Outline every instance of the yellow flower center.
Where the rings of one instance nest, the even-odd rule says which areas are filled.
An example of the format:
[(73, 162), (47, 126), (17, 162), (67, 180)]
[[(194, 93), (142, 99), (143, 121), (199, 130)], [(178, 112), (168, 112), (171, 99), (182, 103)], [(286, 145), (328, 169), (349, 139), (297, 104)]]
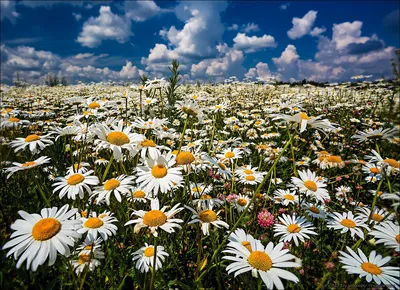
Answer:
[(81, 174), (77, 174), (79, 173), (71, 175), (67, 180), (67, 183), (70, 185), (75, 185), (80, 183), (86, 178)]
[(87, 245), (86, 247), (85, 245), (85, 250), (91, 250), (92, 249), (92, 245)]
[(144, 198), (145, 196), (145, 192), (141, 190), (139, 190), (135, 192), (133, 194), (134, 199), (135, 198)]
[(217, 216), (215, 212), (212, 210), (209, 209), (201, 211), (200, 216), (200, 220), (205, 223), (210, 223), (215, 221), (216, 219), (217, 221)]
[(248, 263), (255, 269), (267, 272), (271, 267), (272, 269), (272, 261), (269, 255), (264, 252), (260, 251), (255, 251), (251, 253), (248, 258)]
[(382, 161), (386, 163), (390, 166), (396, 168), (400, 168), (400, 163), (394, 159), (388, 159), (388, 158)]
[(25, 142), (31, 142), (36, 141), (41, 139), (41, 137), (35, 134), (31, 134), (33, 135), (29, 135), (25, 138)]
[(127, 135), (126, 134), (122, 132), (115, 131), (110, 133), (109, 133), (106, 138), (106, 141), (112, 144), (117, 146), (121, 146), (125, 144), (129, 143), (129, 139)]
[(208, 200), (213, 198), (209, 195), (205, 194), (204, 194), (199, 198), (202, 200)]
[(310, 119), (306, 113), (302, 112), (299, 114), (301, 119), (304, 120), (310, 120)]
[(375, 168), (370, 168), (370, 172), (374, 174), (378, 174), (379, 173), (379, 169), (374, 167)]
[(331, 154), (329, 152), (325, 151), (320, 151), (318, 154), (321, 156), (328, 156)]
[(314, 182), (310, 180), (308, 180), (304, 182), (304, 186), (308, 189), (315, 192), (317, 189), (317, 184)]
[(95, 109), (100, 108), (100, 104), (96, 102), (91, 102), (93, 103), (90, 103), (88, 107), (91, 109)]
[(300, 227), (296, 224), (290, 224), (287, 228), (288, 232), (293, 233), (298, 233), (300, 231)]
[(120, 183), (121, 182), (113, 178), (109, 180), (104, 184), (103, 188), (105, 188), (103, 189), (108, 191), (110, 190), (114, 190), (115, 188), (119, 187)]
[(100, 215), (99, 214), (99, 218), (103, 218), (107, 215), (104, 213)]
[(382, 270), (376, 265), (372, 263), (366, 262), (365, 262), (361, 264), (361, 267), (364, 271), (369, 273), (373, 275), (380, 275), (382, 272)]
[(224, 157), (229, 159), (235, 157), (235, 156), (234, 152), (229, 151), (231, 152), (226, 152), (224, 156), (226, 156)]
[(398, 241), (396, 242), (400, 244), (400, 234), (398, 234), (395, 236), (395, 240)]
[(308, 210), (316, 214), (319, 214), (320, 212), (320, 211), (317, 207), (313, 207), (313, 206), (308, 209)]
[(190, 108), (184, 106), (182, 109), (182, 111), (186, 114), (193, 116), (196, 116), (198, 113), (194, 110)]
[(90, 217), (85, 221), (84, 226), (88, 228), (95, 229), (101, 227), (103, 225), (103, 221), (96, 217)]
[(166, 176), (167, 174), (167, 169), (164, 165), (160, 164), (156, 164), (158, 165), (153, 166), (152, 171), (151, 170), (153, 176), (156, 178), (162, 178)]
[(253, 175), (248, 175), (244, 178), (248, 181), (254, 181), (255, 180), (255, 176)]
[(244, 198), (240, 198), (237, 202), (240, 206), (244, 206), (247, 205), (247, 200)]
[(293, 195), (287, 194), (286, 193), (283, 197), (288, 200), (294, 201), (293, 200), (295, 199)]
[(144, 255), (147, 257), (153, 257), (154, 255), (154, 249), (153, 247), (149, 247), (144, 250)]
[(144, 101), (148, 104), (150, 104), (152, 101), (153, 100), (147, 99)]
[(195, 159), (192, 153), (190, 152), (179, 152), (181, 153), (177, 154), (176, 159), (177, 164), (182, 165), (184, 165), (192, 163)]
[(82, 168), (83, 167), (82, 164), (74, 164), (74, 169), (77, 170)]
[(377, 222), (380, 222), (383, 218), (384, 217), (378, 214), (374, 213), (371, 215), (371, 219)]
[(248, 250), (251, 254), (252, 250), (250, 242), (246, 241), (243, 241), (241, 244), (247, 249), (248, 249)]
[(226, 168), (226, 167), (223, 163), (219, 162), (218, 161), (218, 166), (223, 170), (227, 169)]
[(61, 229), (61, 224), (57, 219), (53, 218), (44, 218), (37, 222), (32, 229), (32, 236), (35, 240), (40, 241), (45, 241), (50, 239), (58, 233)]
[(88, 116), (88, 115), (92, 115), (92, 112), (88, 111), (84, 111), (83, 114), (83, 115)]
[(19, 122), (20, 120), (20, 119), (13, 117), (14, 118), (10, 118), (9, 117), (8, 122)]
[(143, 220), (144, 224), (145, 224), (150, 227), (156, 227), (165, 224), (167, 217), (162, 211), (158, 210), (151, 210), (144, 215)]
[(87, 217), (87, 212), (86, 211), (82, 211), (81, 214), (82, 217)]
[(253, 171), (248, 169), (245, 169), (243, 172), (246, 174), (253, 174)]
[(357, 227), (356, 226), (356, 224), (353, 220), (349, 219), (344, 219), (340, 222), (341, 224), (342, 225), (346, 227), (351, 228)]
[(142, 143), (141, 141), (141, 145), (144, 147), (156, 147), (156, 143), (155, 142), (151, 140), (145, 139)]
[(90, 254), (82, 254), (80, 255), (79, 256), (78, 263), (80, 264), (84, 264), (90, 261)]
[(328, 162), (335, 163), (341, 163), (342, 161), (341, 157), (332, 155), (328, 157), (327, 160)]
[(23, 162), (22, 167), (27, 167), (36, 165), (37, 164), (33, 161), (29, 161), (29, 162), (24, 163)]

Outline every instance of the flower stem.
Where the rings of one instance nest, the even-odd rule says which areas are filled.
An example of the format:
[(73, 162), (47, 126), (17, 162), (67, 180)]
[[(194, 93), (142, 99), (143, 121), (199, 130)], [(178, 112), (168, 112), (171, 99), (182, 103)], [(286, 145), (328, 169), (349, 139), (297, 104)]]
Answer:
[(149, 289), (152, 290), (154, 289), (154, 285), (156, 272), (157, 252), (157, 237), (154, 237), (154, 253), (152, 274), (150, 284)]

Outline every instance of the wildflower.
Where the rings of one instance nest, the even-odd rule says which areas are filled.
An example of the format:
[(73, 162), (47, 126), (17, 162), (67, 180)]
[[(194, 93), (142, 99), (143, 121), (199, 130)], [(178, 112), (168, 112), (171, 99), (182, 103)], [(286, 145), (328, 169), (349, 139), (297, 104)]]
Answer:
[(192, 218), (192, 219), (188, 224), (199, 222), (204, 235), (209, 235), (209, 231), (210, 225), (212, 225), (218, 228), (221, 226), (226, 227), (224, 228), (229, 228), (229, 226), (226, 222), (219, 220), (218, 216), (219, 212), (215, 212), (211, 207), (206, 208), (208, 207), (197, 208), (197, 210), (195, 210), (187, 206), (184, 207), (188, 209), (193, 213)]
[(90, 217), (82, 217), (81, 220), (83, 224), (82, 228), (78, 232), (82, 234), (87, 233), (93, 237), (93, 239), (97, 239), (99, 234), (103, 240), (107, 240), (109, 236), (115, 235), (117, 230), (117, 226), (112, 223), (119, 221), (109, 212), (105, 212), (97, 216), (97, 212), (91, 212)]
[(362, 221), (362, 217), (358, 216), (354, 216), (352, 212), (349, 211), (342, 214), (335, 212), (334, 213), (330, 215), (330, 219), (327, 226), (328, 228), (332, 228), (336, 230), (341, 230), (341, 233), (347, 233), (349, 230), (352, 237), (356, 235), (363, 239), (364, 239), (364, 234), (362, 229), (360, 228), (364, 228), (369, 229), (367, 225)]
[(54, 143), (49, 139), (49, 135), (40, 136), (36, 134), (32, 134), (30, 135), (29, 135), (25, 138), (16, 138), (16, 140), (10, 142), (9, 144), (14, 150), (16, 152), (23, 150), (28, 147), (29, 149), (33, 154), (37, 154), (47, 146), (48, 146)]
[(75, 200), (77, 194), (82, 200), (84, 197), (85, 191), (91, 195), (92, 191), (88, 185), (96, 185), (100, 182), (97, 176), (91, 176), (94, 170), (90, 170), (85, 173), (81, 174), (82, 173), (76, 173), (68, 175), (64, 177), (59, 177), (55, 178), (55, 183), (51, 185), (56, 188), (53, 189), (53, 193), (59, 191), (59, 199), (63, 198), (66, 194), (69, 199)]
[(23, 170), (27, 170), (41, 165), (50, 162), (50, 158), (47, 157), (47, 156), (43, 156), (33, 161), (28, 161), (24, 163), (13, 162), (12, 164), (16, 166), (5, 168), (4, 171), (10, 174), (7, 175), (7, 179), (11, 177), (14, 173)]
[(375, 225), (373, 229), (370, 233), (368, 234), (373, 236), (378, 240), (374, 243), (378, 244), (382, 243), (388, 248), (394, 248), (396, 252), (400, 252), (400, 228), (398, 222), (386, 221), (382, 223), (381, 224)]
[(268, 228), (272, 226), (274, 223), (274, 216), (266, 209), (262, 209), (257, 215), (257, 220), (259, 225), (264, 228)]
[(134, 177), (122, 175), (115, 178), (112, 178), (104, 182), (102, 186), (99, 186), (95, 188), (90, 198), (96, 198), (96, 203), (100, 203), (104, 198), (108, 206), (110, 204), (110, 197), (112, 193), (113, 193), (118, 202), (121, 202), (121, 194), (124, 196), (129, 193), (133, 183)]
[(313, 231), (314, 227), (303, 217), (290, 216), (285, 214), (278, 218), (282, 224), (275, 224), (274, 227), (275, 236), (283, 235), (279, 240), (285, 242), (293, 240), (298, 247), (298, 239), (303, 242), (306, 240), (304, 238), (310, 239), (309, 235), (317, 235), (317, 233)]
[[(162, 267), (162, 262), (164, 262), (166, 257), (170, 255), (164, 251), (164, 247), (161, 246), (157, 246), (157, 250), (156, 252), (153, 245), (148, 245), (146, 242), (145, 245), (138, 250), (133, 253), (133, 261), (137, 260), (136, 261), (136, 269), (140, 270), (142, 273), (147, 272), (148, 272), (150, 268), (148, 267), (153, 267), (156, 271)], [(157, 255), (156, 260), (156, 264), (154, 268), (154, 257), (155, 253)]]

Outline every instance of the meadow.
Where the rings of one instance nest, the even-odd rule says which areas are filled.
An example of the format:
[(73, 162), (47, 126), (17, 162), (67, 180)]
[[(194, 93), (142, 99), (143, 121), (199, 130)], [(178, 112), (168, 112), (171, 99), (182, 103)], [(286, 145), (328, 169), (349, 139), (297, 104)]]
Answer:
[(369, 82), (362, 79), (347, 83), (316, 86), (228, 81), (223, 84), (181, 84), (176, 73), (169, 79), (143, 79), (138, 85), (120, 86), (93, 84), (49, 87), (43, 86), (16, 87), (2, 86), (0, 154), (1, 261), (0, 289), (357, 289), (400, 289), (399, 171), (399, 83), (383, 80)]

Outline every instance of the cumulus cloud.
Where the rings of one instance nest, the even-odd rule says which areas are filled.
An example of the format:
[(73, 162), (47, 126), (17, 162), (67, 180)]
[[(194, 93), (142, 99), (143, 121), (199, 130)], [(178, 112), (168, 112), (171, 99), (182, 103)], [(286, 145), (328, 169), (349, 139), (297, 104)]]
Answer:
[(310, 33), (310, 35), (315, 37), (318, 36), (323, 33), (326, 32), (326, 28), (324, 27), (320, 28), (318, 27), (314, 27), (312, 31), (310, 31), (309, 35)]
[(112, 12), (110, 6), (101, 6), (99, 11), (100, 15), (97, 17), (91, 17), (83, 24), (83, 28), (78, 37), (77, 40), (82, 46), (93, 48), (99, 46), (103, 40), (115, 40), (121, 43), (126, 42), (133, 33), (131, 31), (131, 21)]
[(243, 25), (241, 30), (246, 33), (259, 31), (260, 30), (257, 24), (253, 23), (250, 23)]
[(59, 73), (66, 77), (70, 83), (75, 83), (78, 81), (90, 82), (88, 81), (120, 80), (137, 80), (139, 75), (143, 74), (143, 71), (134, 66), (131, 61), (126, 61), (124, 66), (121, 67), (121, 70), (113, 70), (106, 67), (95, 67), (99, 64), (96, 60), (104, 58), (108, 56), (107, 54), (96, 55), (88, 53), (83, 53), (63, 58), (49, 51), (37, 50), (33, 47), (21, 46), (14, 48), (9, 47), (4, 44), (0, 46), (1, 52), (1, 81), (11, 83), (17, 72), (21, 78), (32, 83), (41, 83), (47, 74), (51, 73), (55, 74)]
[(153, 1), (148, 0), (144, 1), (125, 1), (124, 4), (125, 13), (127, 17), (133, 19), (134, 21), (141, 22), (156, 15), (161, 12), (161, 8)]
[(245, 51), (247, 53), (255, 52), (262, 49), (270, 47), (276, 47), (277, 45), (275, 41), (274, 37), (265, 34), (261, 37), (253, 36), (250, 37), (243, 33), (238, 33), (236, 37), (233, 39), (234, 43), (234, 48), (237, 49)]
[(239, 29), (239, 25), (237, 24), (232, 24), (231, 26), (227, 27), (227, 30), (230, 31), (237, 31)]
[(19, 13), (16, 12), (16, 8), (15, 7), (16, 3), (15, 1), (7, 0), (4, 0), (0, 1), (0, 18), (2, 22), (4, 19), (8, 19), (9, 20), (14, 24), (16, 20), (19, 16)]
[(272, 72), (271, 71), (267, 63), (265, 63), (259, 62), (256, 66), (255, 68), (250, 68), (246, 74), (245, 75), (246, 77), (251, 78), (260, 78), (264, 80), (265, 81), (272, 79), (274, 79), (279, 80), (280, 78), (279, 74)]
[(294, 17), (292, 21), (293, 26), (287, 33), (288, 37), (291, 39), (297, 39), (302, 37), (308, 34), (313, 26), (317, 16), (317, 11), (315, 11), (311, 10), (301, 18)]
[(345, 47), (351, 43), (364, 43), (368, 41), (370, 37), (361, 37), (361, 30), (363, 23), (360, 21), (356, 21), (352, 22), (346, 22), (338, 24), (333, 24), (333, 34), (332, 39), (336, 45), (336, 49), (341, 49)]

